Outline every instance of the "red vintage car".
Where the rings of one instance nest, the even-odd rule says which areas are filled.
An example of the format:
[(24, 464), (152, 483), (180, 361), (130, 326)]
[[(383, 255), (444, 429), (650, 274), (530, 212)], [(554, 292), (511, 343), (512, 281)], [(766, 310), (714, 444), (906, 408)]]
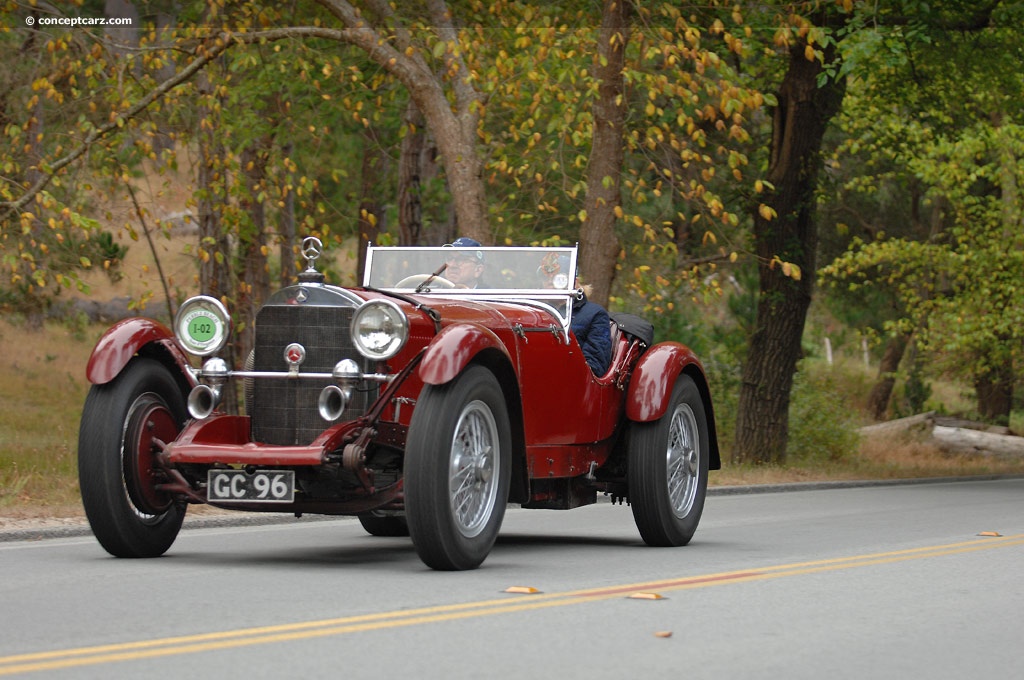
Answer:
[[(595, 503), (598, 492), (630, 505), (642, 539), (652, 546), (678, 546), (688, 544), (702, 515), (709, 470), (720, 467), (711, 396), (703, 368), (692, 350), (674, 341), (652, 344), (650, 325), (635, 317), (612, 315), (610, 368), (599, 376), (592, 371), (571, 328), (577, 248), (439, 248), (369, 247), (363, 287), (345, 288), (327, 284), (315, 267), (323, 246), (313, 237), (302, 243), (308, 266), (296, 284), (277, 291), (259, 311), (254, 329), (254, 348), (242, 370), (234, 370), (218, 355), (230, 337), (230, 315), (219, 301), (203, 295), (182, 303), (171, 329), (156, 321), (137, 317), (115, 325), (99, 340), (86, 369), (91, 383), (79, 434), (79, 473), (84, 508), (95, 536), (110, 554), (122, 557), (161, 556), (174, 543), (189, 503), (203, 503), (237, 510), (301, 514), (356, 515), (370, 535), (409, 535), (423, 563), (441, 571), (479, 567), (494, 545), (508, 502), (527, 508), (568, 509)], [(474, 288), (456, 282), (453, 255), (473, 255), (483, 275)], [(224, 406), (230, 383), (240, 388), (245, 415), (229, 414)]]

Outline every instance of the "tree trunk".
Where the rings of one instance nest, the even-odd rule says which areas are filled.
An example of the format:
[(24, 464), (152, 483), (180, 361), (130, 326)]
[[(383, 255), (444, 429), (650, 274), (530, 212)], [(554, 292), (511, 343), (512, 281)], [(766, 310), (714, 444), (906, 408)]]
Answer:
[(625, 49), (629, 34), (628, 27), (629, 3), (622, 0), (603, 0), (602, 23), (594, 66), (599, 85), (599, 94), (593, 105), (593, 143), (589, 165), (585, 206), (586, 216), (580, 227), (580, 270), (592, 288), (590, 300), (607, 307), (615, 272), (615, 266), (621, 247), (615, 232), (615, 208), (621, 205), (621, 177), (624, 160), (624, 135), (626, 112), (624, 89)]
[[(197, 172), (198, 188), (199, 283), (201, 292), (222, 301), (233, 297), (235, 292), (229, 270), (231, 259), (230, 244), (221, 219), (221, 208), (225, 194), (224, 148), (216, 133), (218, 122), (209, 120), (209, 124), (201, 125), (198, 137), (199, 160)], [(234, 381), (229, 381), (224, 387), (222, 403), (229, 413), (237, 413), (237, 393)], [(213, 88), (208, 77), (204, 73), (199, 80), (199, 91), (203, 102), (213, 95)], [(234, 344), (228, 342), (221, 356), (231, 368), (237, 368)], [(201, 104), (199, 108), (199, 118), (205, 122), (215, 116), (212, 106)]]
[(266, 253), (266, 202), (259, 199), (259, 194), (266, 182), (266, 170), (271, 140), (265, 139), (242, 152), (241, 157), (242, 172), (248, 191), (243, 193), (239, 208), (242, 213), (251, 216), (251, 228), (241, 229), (239, 235), (239, 248), (242, 259), (242, 268), (234, 313), (234, 324), (240, 332), (236, 334), (236, 356), (245, 360), (254, 346), (254, 334), (255, 316), (269, 295), (269, 272)]
[(361, 196), (359, 205), (356, 285), (362, 284), (366, 258), (366, 248), (369, 243), (376, 241), (384, 216), (384, 208), (379, 190), (384, 178), (386, 157), (377, 138), (377, 131), (372, 125), (364, 129), (361, 174)]
[[(295, 208), (295, 193), (293, 187), (294, 177), (286, 168), (283, 180), (284, 186), (284, 204), (279, 218), (280, 240), (279, 248), (280, 266), (280, 286), (286, 286), (291, 284), (296, 280), (297, 270), (295, 253), (296, 237)], [(293, 150), (293, 145), (290, 141), (282, 145), (281, 154), (286, 158), (290, 158)]]
[[(812, 293), (818, 237), (814, 216), (816, 183), (821, 164), (820, 151), (827, 124), (838, 111), (845, 92), (845, 81), (830, 78), (819, 88), (816, 81), (823, 71), (821, 62), (805, 58), (803, 44), (791, 49), (789, 65), (778, 94), (778, 105), (773, 113), (773, 137), (767, 178), (774, 188), (764, 201), (776, 214), (768, 219), (758, 209), (754, 216), (754, 236), (759, 265), (760, 290), (755, 327), (742, 376), (733, 459), (740, 462), (776, 463), (784, 461), (788, 439), (788, 414), (793, 377), (801, 354), (801, 340)], [(825, 49), (825, 63), (833, 63), (837, 58), (834, 43)]]
[(424, 87), (417, 87), (415, 82), (411, 87), (411, 93), (435, 137), (452, 198), (456, 222), (456, 232), (462, 236), (468, 236), (486, 244), (492, 242), (486, 205), (483, 176), (484, 163), (475, 144), (479, 114), (466, 111), (457, 114), (452, 112), (451, 106), (441, 89), (436, 84), (420, 83)]
[(1012, 406), (1014, 375), (1012, 361), (1007, 361), (985, 373), (976, 375), (974, 381), (979, 416), (986, 422), (1008, 425)]
[[(408, 89), (411, 99), (422, 113), (438, 147), (452, 198), (458, 233), (489, 244), (493, 239), (490, 231), (483, 176), (484, 162), (477, 146), (478, 134), (483, 98), (464, 74), (469, 73), (469, 67), (457, 49), (446, 50), (442, 57), (445, 73), (435, 74), (405, 29), (396, 30), (393, 37), (386, 37), (371, 26), (368, 20), (374, 14), (386, 24), (393, 18), (394, 8), (388, 3), (380, 1), (371, 2), (372, 12), (357, 11), (348, 0), (318, 0), (324, 7), (345, 24), (348, 29), (341, 38), (367, 52), (368, 57), (395, 77)], [(439, 39), (453, 46), (458, 45), (458, 34), (445, 0), (427, 0), (425, 6)]]
[(895, 385), (898, 368), (909, 342), (909, 334), (899, 333), (887, 341), (879, 369), (878, 378), (868, 397), (867, 409), (876, 421), (884, 420), (888, 411), (891, 397)]
[(398, 205), (400, 245), (419, 245), (423, 229), (421, 160), (425, 142), (425, 133), (423, 117), (414, 103), (409, 101), (404, 117), (404, 123), (408, 129), (401, 142), (398, 172)]

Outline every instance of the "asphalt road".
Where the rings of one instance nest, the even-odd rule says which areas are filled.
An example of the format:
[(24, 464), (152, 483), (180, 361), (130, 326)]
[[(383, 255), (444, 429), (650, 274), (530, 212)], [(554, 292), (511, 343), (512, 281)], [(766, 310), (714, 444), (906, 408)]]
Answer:
[[(351, 519), (185, 530), (165, 558), (123, 561), (108, 557), (89, 535), (0, 542), (0, 676), (63, 678), (321, 678), (829, 678), (1008, 678), (1024, 676), (1021, 624), (1024, 607), (1024, 478), (711, 495), (694, 541), (687, 548), (653, 549), (641, 544), (629, 509), (604, 503), (568, 512), (510, 510), (495, 550), (479, 570), (459, 573), (431, 572), (420, 563), (408, 539), (371, 538)], [(506, 592), (511, 586), (538, 592)]]

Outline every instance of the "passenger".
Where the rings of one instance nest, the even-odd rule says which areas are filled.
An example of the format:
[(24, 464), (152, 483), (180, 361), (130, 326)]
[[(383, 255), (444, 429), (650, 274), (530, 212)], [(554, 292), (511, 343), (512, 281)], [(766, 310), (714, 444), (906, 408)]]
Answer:
[(453, 253), (447, 257), (444, 277), (456, 285), (456, 287), (473, 289), (487, 287), (482, 284), (485, 258), (483, 251), (478, 249), (482, 247), (478, 241), (467, 237), (460, 237), (451, 243), (444, 246), (460, 249), (459, 253)]
[(603, 307), (587, 300), (587, 293), (592, 288), (588, 285), (580, 286), (577, 278), (577, 295), (573, 302), (573, 310), (571, 322), (571, 331), (576, 337), (588, 364), (595, 375), (604, 375), (610, 366), (612, 351), (612, 346), (609, 315)]
[[(572, 320), (569, 324), (569, 329), (580, 344), (584, 357), (594, 375), (603, 376), (611, 363), (611, 321), (604, 307), (587, 299), (587, 295), (591, 292), (591, 286), (582, 285), (578, 276), (571, 280), (577, 291), (577, 295), (572, 300)], [(552, 253), (545, 256), (537, 270), (537, 274), (541, 281), (541, 288), (552, 288), (563, 291), (568, 289), (569, 277), (569, 255), (556, 255)]]
[[(599, 305), (588, 300), (587, 296), (591, 289), (590, 285), (582, 285), (577, 275), (573, 280), (578, 292), (573, 300), (573, 307), (570, 330), (576, 337), (588, 364), (595, 375), (604, 375), (609, 367), (612, 353), (610, 323), (610, 318), (606, 310)], [(538, 269), (537, 273), (541, 280), (542, 287), (567, 291), (569, 280), (569, 256), (556, 254), (546, 255)]]

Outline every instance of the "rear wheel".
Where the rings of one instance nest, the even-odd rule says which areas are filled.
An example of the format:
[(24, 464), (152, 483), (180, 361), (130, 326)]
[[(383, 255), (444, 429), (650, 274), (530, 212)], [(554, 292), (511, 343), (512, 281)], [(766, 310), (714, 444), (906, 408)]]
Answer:
[(629, 448), (628, 486), (630, 502), (636, 524), (644, 541), (651, 546), (680, 546), (688, 543), (696, 530), (703, 510), (708, 479), (709, 439), (706, 413), (696, 385), (690, 377), (681, 374), (674, 385), (667, 412), (655, 422), (631, 424)]
[(439, 570), (462, 570), (477, 568), (488, 555), (495, 541), (503, 519), (509, 491), (511, 446), (510, 424), (503, 393), (494, 375), (483, 366), (471, 366), (447, 385), (425, 387), (419, 399), (410, 424), (405, 464), (405, 499), (409, 531), (420, 558), (430, 567)]
[(157, 485), (167, 480), (156, 459), (159, 446), (176, 438), (186, 418), (185, 397), (170, 371), (156, 360), (135, 357), (112, 382), (92, 387), (86, 399), (80, 426), (78, 453), (79, 480), (84, 509), (94, 534), (104, 549), (116, 557), (155, 557), (163, 554), (175, 540), (185, 516), (185, 504), (158, 489)]

